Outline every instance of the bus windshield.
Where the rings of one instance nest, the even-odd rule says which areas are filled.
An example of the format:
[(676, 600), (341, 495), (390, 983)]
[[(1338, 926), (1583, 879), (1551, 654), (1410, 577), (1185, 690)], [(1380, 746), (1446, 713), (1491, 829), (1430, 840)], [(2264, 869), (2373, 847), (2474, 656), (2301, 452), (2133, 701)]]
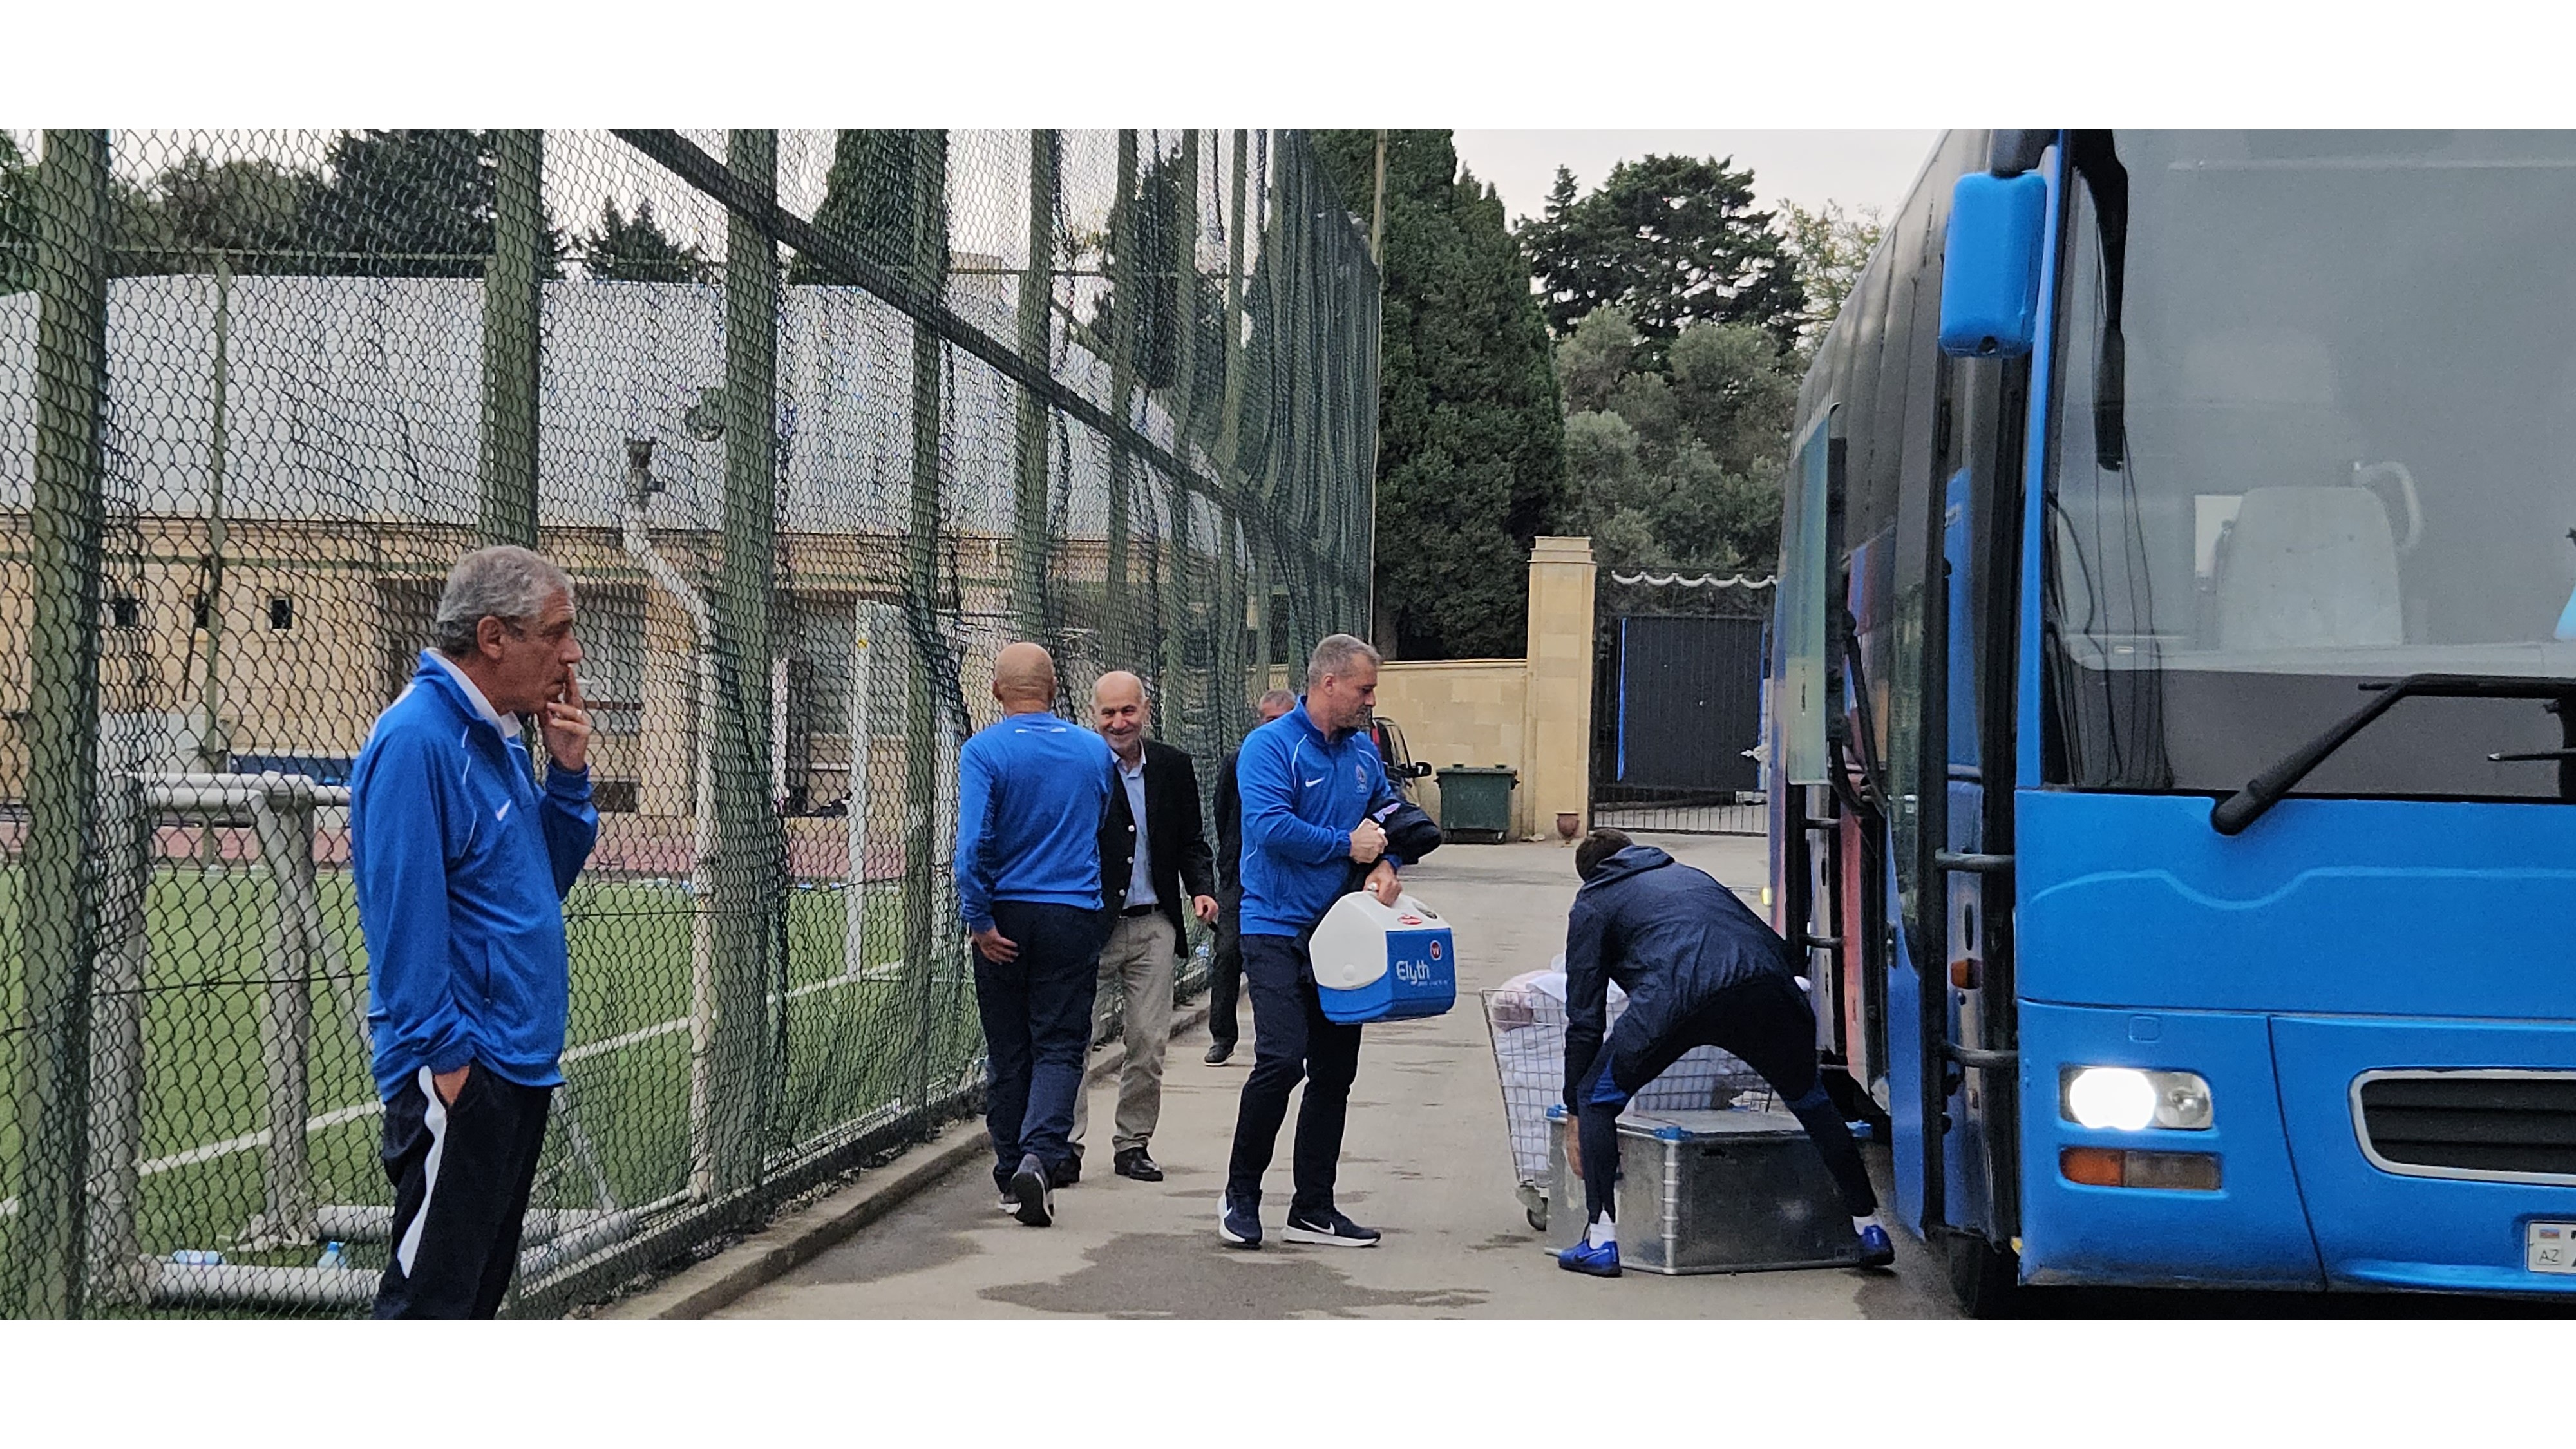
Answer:
[[(2050, 784), (2119, 791), (2229, 791), (2367, 699), (2363, 684), (2426, 671), (2576, 678), (2576, 327), (2576, 133), (2123, 132), (2076, 140), (2054, 357), (2043, 603), (2043, 767)], [(2575, 742), (2551, 701), (2410, 698), (2318, 768), (2300, 793), (2463, 799), (2560, 798), (2555, 761), (2491, 761), (2491, 753), (2546, 753)]]

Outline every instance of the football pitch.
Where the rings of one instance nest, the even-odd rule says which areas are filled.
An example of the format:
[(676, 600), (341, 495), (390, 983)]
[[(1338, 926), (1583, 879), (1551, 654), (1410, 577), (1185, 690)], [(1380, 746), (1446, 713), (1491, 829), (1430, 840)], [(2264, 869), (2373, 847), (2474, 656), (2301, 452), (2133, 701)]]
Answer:
[[(149, 886), (137, 1237), (146, 1255), (215, 1248), (231, 1263), (313, 1264), (319, 1243), (249, 1248), (240, 1237), (263, 1207), (274, 1075), (263, 1060), (262, 1024), (269, 1008), (275, 882), (264, 869), (159, 868)], [(692, 897), (683, 881), (584, 881), (565, 903), (571, 950), (571, 1004), (564, 1077), (533, 1205), (581, 1210), (631, 1208), (669, 1198), (689, 1186)], [(792, 886), (786, 893), (787, 981), (769, 1022), (773, 1043), (783, 1039), (784, 1067), (769, 1083), (764, 1147), (772, 1153), (830, 1136), (903, 1095), (914, 1070), (937, 1087), (953, 1083), (982, 1052), (970, 982), (958, 978), (958, 955), (943, 953), (926, 1001), (902, 967), (904, 904), (899, 882)], [(363, 1010), (365, 957), (348, 874), (325, 870), (317, 882), (326, 928), (337, 933), (349, 977), (333, 980), (324, 959), (293, 963), (309, 1004), (307, 1152), (316, 1203), (389, 1206), (390, 1192), (377, 1158), (381, 1119), (355, 1014)], [(23, 1151), (15, 1113), (0, 1114), (0, 1235), (14, 1227)], [(0, 959), (7, 1025), (27, 1021), (20, 951)], [(0, 870), (0, 940), (19, 940), (20, 876)], [(862, 891), (864, 950), (849, 960), (846, 891)], [(351, 1266), (381, 1264), (381, 1245), (350, 1244)], [(23, 1028), (0, 1040), (15, 1060), (28, 1033)]]

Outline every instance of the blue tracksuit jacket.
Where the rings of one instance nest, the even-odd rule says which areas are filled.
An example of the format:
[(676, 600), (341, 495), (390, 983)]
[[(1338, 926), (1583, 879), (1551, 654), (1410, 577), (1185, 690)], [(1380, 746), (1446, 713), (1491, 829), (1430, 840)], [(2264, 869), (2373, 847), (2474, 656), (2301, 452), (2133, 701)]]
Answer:
[(1115, 778), (1115, 758), (1106, 740), (1047, 711), (1008, 715), (969, 738), (959, 752), (959, 822), (954, 867), (961, 916), (969, 932), (991, 928), (994, 900), (1046, 903), (1096, 910), (1104, 904), (1099, 834)]
[(435, 1074), (473, 1063), (521, 1086), (558, 1085), (568, 1005), (568, 947), (561, 905), (598, 835), (587, 772), (551, 767), (540, 792), (522, 740), (505, 736), (477, 711), (443, 666), (425, 655), (409, 687), (380, 717), (353, 767), (349, 846), (361, 925), (368, 950), (374, 1075), (380, 1095), (390, 1098), (427, 1065)]
[(1313, 723), (1301, 698), (1299, 708), (1247, 734), (1238, 757), (1237, 781), (1242, 813), (1242, 878), (1241, 935), (1299, 936), (1311, 929), (1346, 890), (1350, 867), (1349, 836), (1370, 806), (1392, 796), (1381, 760), (1366, 731), (1349, 731), (1330, 739)]

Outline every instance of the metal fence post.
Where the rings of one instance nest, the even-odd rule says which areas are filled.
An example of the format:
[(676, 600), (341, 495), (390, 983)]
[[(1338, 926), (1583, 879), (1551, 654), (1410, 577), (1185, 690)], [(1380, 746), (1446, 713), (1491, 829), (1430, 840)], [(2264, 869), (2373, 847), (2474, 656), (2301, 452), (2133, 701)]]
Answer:
[(485, 544), (511, 543), (533, 548), (537, 542), (537, 400), (540, 336), (540, 257), (544, 243), (542, 204), (542, 131), (506, 130), (493, 134), (497, 163), (492, 255), (486, 269), (482, 350), (482, 436), (479, 532)]
[[(1013, 612), (1020, 639), (1049, 642), (1046, 597), (1051, 562), (1048, 532), (1050, 411), (1041, 395), (1030, 388), (1017, 389), (1017, 437), (1014, 526)], [(1053, 130), (1031, 131), (1027, 232), (1028, 255), (1021, 274), (1017, 308), (1017, 342), (1020, 355), (1035, 367), (1050, 367), (1055, 247), (1054, 217), (1060, 185), (1060, 136)]]
[[(903, 1102), (916, 1110), (927, 1102), (936, 992), (937, 965), (945, 939), (963, 929), (941, 905), (938, 810), (939, 790), (935, 737), (948, 728), (939, 697), (941, 672), (930, 622), (936, 606), (942, 481), (944, 347), (934, 331), (916, 321), (912, 328), (910, 511), (906, 582), (910, 663), (906, 734), (905, 973), (907, 995), (914, 1007)], [(921, 131), (912, 134), (911, 229), (906, 281), (917, 301), (938, 300), (946, 291), (947, 231), (945, 132)]]
[(38, 321), (35, 477), (30, 520), (34, 594), (30, 650), (28, 830), (21, 856), (26, 1006), (30, 1026), (16, 1076), (21, 1159), (15, 1239), (9, 1258), (11, 1297), (26, 1316), (77, 1316), (83, 1308), (90, 1007), (96, 938), (94, 837), (103, 490), (101, 436), (105, 392), (108, 142), (104, 131), (49, 131), (36, 175)]
[[(1138, 239), (1137, 135), (1132, 128), (1117, 133), (1117, 171), (1111, 219), (1110, 295), (1112, 299), (1111, 352), (1111, 415), (1122, 424), (1132, 424), (1137, 348), (1143, 302), (1135, 253)], [(1130, 564), (1131, 500), (1134, 466), (1130, 450), (1114, 435), (1110, 440), (1110, 477), (1101, 645), (1104, 660), (1117, 669), (1129, 666), (1133, 641), (1124, 610)]]
[[(1198, 227), (1197, 194), (1201, 151), (1199, 130), (1184, 131), (1177, 163), (1182, 181), (1174, 193), (1180, 198), (1166, 257), (1153, 259), (1153, 266), (1171, 268), (1177, 275), (1177, 304), (1166, 324), (1173, 329), (1175, 374), (1167, 406), (1173, 423), (1174, 453), (1186, 462), (1196, 456), (1198, 299), (1197, 245)], [(1183, 599), (1193, 575), (1188, 563), (1196, 536), (1194, 500), (1181, 477), (1166, 478), (1171, 526), (1156, 546), (1168, 561), (1157, 603), (1162, 620), (1158, 680), (1173, 715), (1167, 729), (1206, 719), (1205, 696), (1189, 666), (1204, 653), (1192, 645), (1206, 613), (1203, 598), (1195, 615)]]
[[(775, 575), (777, 376), (779, 277), (776, 248), (764, 217), (730, 212), (725, 271), (726, 348), (723, 533), (716, 602), (719, 719), (715, 765), (717, 869), (713, 873), (716, 984), (712, 1041), (712, 1164), (718, 1193), (751, 1186), (761, 1174), (767, 1002), (774, 944), (771, 913), (784, 907), (783, 842), (771, 786), (769, 689)], [(727, 167), (764, 205), (775, 197), (777, 140), (774, 130), (739, 130), (728, 133)]]
[(320, 923), (312, 857), (314, 820), (309, 780), (264, 776), (249, 806), (257, 845), (274, 890), (270, 916), (270, 940), (261, 962), (265, 985), (260, 1026), (261, 1063), (268, 1076), (269, 1136), (263, 1167), (263, 1209), (246, 1236), (251, 1242), (280, 1245), (312, 1243), (316, 1235), (316, 1208), (307, 1145), (311, 1019), (309, 978), (320, 954), (320, 942), (311, 929)]
[[(160, 721), (132, 712), (106, 716), (99, 740), (97, 951), (89, 1038), (90, 1106), (86, 1188), (88, 1199), (86, 1293), (91, 1305), (133, 1306), (142, 1303), (146, 1292), (136, 1225), (144, 1075), (144, 1015), (151, 820), (133, 764), (143, 731)], [(129, 668), (148, 664), (135, 648), (118, 651)]]
[(1242, 410), (1247, 354), (1242, 339), (1246, 238), (1249, 132), (1238, 128), (1233, 133), (1227, 231), (1228, 251), (1221, 348), (1225, 369), (1216, 451), (1217, 477), (1224, 503), (1217, 520), (1218, 549), (1215, 662), (1219, 682), (1216, 726), (1220, 740), (1234, 740), (1248, 717), (1247, 662), (1244, 657), (1247, 547), (1243, 544), (1250, 494), (1240, 460)]
[(846, 885), (843, 894), (844, 922), (844, 972), (855, 979), (870, 965), (867, 926), (868, 837), (874, 823), (872, 779), (873, 701), (877, 672), (889, 644), (896, 636), (896, 627), (888, 622), (884, 605), (861, 600), (853, 610), (853, 655), (849, 710), (850, 770), (845, 819)]

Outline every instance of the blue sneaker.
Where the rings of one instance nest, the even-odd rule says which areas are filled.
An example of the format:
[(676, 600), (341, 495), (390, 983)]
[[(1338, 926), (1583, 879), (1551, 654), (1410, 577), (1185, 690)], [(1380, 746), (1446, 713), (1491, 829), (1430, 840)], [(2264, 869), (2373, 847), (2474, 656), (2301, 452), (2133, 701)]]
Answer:
[(1579, 1242), (1558, 1254), (1558, 1261), (1562, 1269), (1592, 1276), (1609, 1278), (1622, 1276), (1618, 1248), (1615, 1242), (1595, 1246), (1587, 1242)]
[(1219, 1232), (1221, 1239), (1230, 1246), (1246, 1249), (1257, 1249), (1261, 1246), (1262, 1230), (1258, 1214), (1257, 1200), (1239, 1205), (1229, 1197), (1221, 1194)]
[(1873, 1223), (1863, 1229), (1859, 1235), (1860, 1255), (1857, 1261), (1858, 1267), (1881, 1268), (1892, 1265), (1896, 1256), (1891, 1239), (1883, 1227)]

